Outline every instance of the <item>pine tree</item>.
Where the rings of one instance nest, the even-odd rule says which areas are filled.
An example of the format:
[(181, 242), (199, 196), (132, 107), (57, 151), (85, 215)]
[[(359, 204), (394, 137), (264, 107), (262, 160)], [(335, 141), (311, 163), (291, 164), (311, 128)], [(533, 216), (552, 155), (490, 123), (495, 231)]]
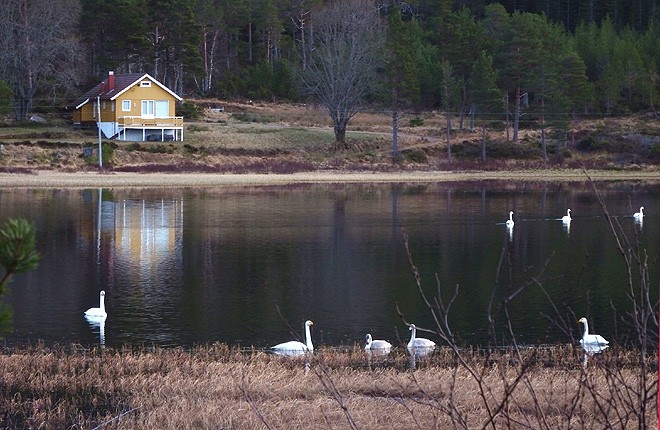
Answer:
[(486, 51), (482, 51), (473, 66), (467, 86), (468, 90), (468, 95), (471, 107), (471, 129), (474, 128), (474, 119), (477, 115), (481, 118), (482, 130), (482, 161), (486, 161), (486, 125), (487, 121), (498, 117), (502, 117), (501, 109), (502, 92), (497, 86), (497, 74), (493, 67), (493, 59)]
[(388, 25), (387, 44), (390, 57), (386, 73), (388, 78), (388, 85), (391, 90), (392, 120), (392, 134), (393, 156), (398, 156), (398, 129), (399, 113), (404, 106), (418, 103), (420, 96), (420, 85), (417, 65), (415, 61), (415, 47), (419, 46), (421, 33), (415, 20), (403, 21), (400, 8), (392, 8), (388, 16)]
[[(8, 292), (8, 286), (14, 275), (28, 272), (37, 269), (40, 256), (36, 249), (35, 231), (34, 226), (24, 219), (8, 219), (0, 230), (0, 264), (5, 268), (5, 274), (0, 280), (0, 297)], [(0, 301), (0, 333), (5, 332), (9, 329), (12, 313), (10, 307), (4, 303)]]

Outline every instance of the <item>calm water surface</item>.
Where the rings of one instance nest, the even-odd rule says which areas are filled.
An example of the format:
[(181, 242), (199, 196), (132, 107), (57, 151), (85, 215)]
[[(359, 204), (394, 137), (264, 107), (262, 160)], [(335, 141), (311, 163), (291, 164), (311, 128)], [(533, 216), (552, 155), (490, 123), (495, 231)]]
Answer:
[[(409, 336), (397, 308), (409, 322), (431, 328), (434, 321), (420, 296), (406, 254), (404, 231), (409, 237), (410, 250), (426, 295), (448, 300), (457, 288), (458, 294), (449, 314), (453, 333), (469, 345), (507, 342), (502, 300), (522, 288), (506, 305), (519, 343), (566, 343), (581, 330), (574, 317), (588, 316), (595, 330), (610, 340), (625, 339), (627, 329), (616, 317), (629, 309), (627, 272), (603, 210), (590, 184), (482, 183), (455, 184), (356, 184), (226, 188), (42, 190), (0, 190), (2, 218), (24, 217), (35, 223), (42, 260), (38, 271), (15, 277), (8, 300), (14, 311), (14, 331), (4, 338), (8, 344), (77, 342), (90, 347), (100, 342), (99, 326), (90, 326), (82, 315), (85, 309), (98, 305), (99, 290), (105, 290), (108, 315), (103, 331), (105, 345), (185, 346), (216, 341), (260, 348), (293, 338), (287, 322), (300, 334), (304, 319), (314, 320), (314, 345), (339, 346), (362, 342), (367, 331), (397, 345)], [(660, 185), (611, 183), (597, 185), (610, 214), (632, 242), (638, 239), (650, 258), (652, 286), (658, 284), (657, 258), (660, 251)], [(631, 215), (642, 205), (647, 209), (643, 225), (635, 224)], [(516, 226), (510, 234), (503, 223), (512, 209)], [(568, 229), (559, 219), (571, 208), (573, 219)], [(565, 317), (571, 333), (564, 333), (556, 322)], [(489, 308), (496, 324), (493, 333), (487, 329)]]

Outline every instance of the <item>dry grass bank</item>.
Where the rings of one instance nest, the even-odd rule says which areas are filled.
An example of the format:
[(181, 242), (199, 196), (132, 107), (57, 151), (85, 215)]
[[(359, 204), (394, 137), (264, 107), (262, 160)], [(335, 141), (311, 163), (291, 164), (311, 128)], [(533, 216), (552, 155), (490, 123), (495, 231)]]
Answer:
[[(288, 359), (261, 352), (244, 353), (219, 344), (190, 350), (168, 349), (151, 351), (58, 349), (34, 348), (0, 354), (0, 418), (4, 428), (73, 428), (154, 429), (260, 429), (361, 428), (365, 429), (420, 428), (549, 428), (553, 429), (636, 428), (656, 428), (657, 406), (657, 373), (648, 374), (643, 382), (640, 376), (639, 358), (636, 353), (606, 354), (596, 357), (584, 368), (572, 347), (559, 347), (527, 351), (519, 356), (469, 353), (467, 366), (457, 365), (451, 352), (443, 350), (418, 362), (413, 370), (405, 354), (396, 351), (385, 361), (371, 364), (360, 347), (345, 352), (319, 351), (306, 366), (304, 359)], [(636, 401), (637, 392), (644, 386), (656, 387), (643, 417)], [(646, 364), (657, 370), (657, 355)]]
[(443, 112), (425, 112), (406, 115), (399, 123), (399, 156), (392, 157), (391, 117), (389, 112), (370, 112), (358, 114), (350, 122), (347, 133), (351, 150), (338, 150), (334, 144), (334, 136), (328, 114), (318, 106), (266, 103), (243, 103), (210, 100), (197, 102), (206, 109), (202, 118), (184, 123), (184, 142), (148, 142), (104, 141), (109, 150), (104, 156), (104, 167), (99, 170), (97, 156), (83, 158), (83, 147), (98, 147), (97, 130), (76, 130), (66, 118), (45, 116), (46, 122), (0, 126), (0, 171), (24, 174), (40, 170), (67, 172), (103, 171), (108, 172), (279, 174), (319, 171), (370, 172), (448, 171), (457, 172), (476, 170), (492, 172), (514, 170), (577, 169), (581, 168), (638, 172), (658, 172), (660, 164), (660, 125), (655, 118), (642, 115), (621, 118), (575, 119), (567, 132), (557, 133), (548, 143), (548, 160), (541, 159), (540, 130), (520, 129), (520, 142), (509, 142), (502, 124), (495, 123), (487, 130), (488, 161), (481, 162), (481, 130), (470, 131), (467, 121), (459, 128), (459, 118), (454, 118), (451, 134), (452, 162), (447, 157), (446, 126)]

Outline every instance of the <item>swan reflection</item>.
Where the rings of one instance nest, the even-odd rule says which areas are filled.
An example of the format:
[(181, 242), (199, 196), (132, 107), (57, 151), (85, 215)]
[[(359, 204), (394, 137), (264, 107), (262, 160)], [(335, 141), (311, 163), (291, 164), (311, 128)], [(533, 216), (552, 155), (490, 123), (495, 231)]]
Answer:
[(425, 357), (431, 355), (435, 350), (435, 346), (415, 346), (417, 347), (408, 348), (408, 351), (411, 356), (414, 356), (418, 358)]
[(610, 345), (601, 345), (597, 344), (581, 343), (581, 346), (584, 352), (582, 360), (582, 366), (586, 368), (588, 361), (588, 359), (596, 355), (604, 352)]
[(414, 369), (416, 368), (417, 360), (423, 360), (431, 356), (435, 349), (435, 347), (411, 347), (413, 348), (408, 348), (408, 352), (409, 368)]
[(85, 315), (85, 318), (93, 330), (94, 329), (98, 328), (99, 332), (99, 343), (101, 348), (105, 348), (105, 323), (108, 316), (95, 316)]

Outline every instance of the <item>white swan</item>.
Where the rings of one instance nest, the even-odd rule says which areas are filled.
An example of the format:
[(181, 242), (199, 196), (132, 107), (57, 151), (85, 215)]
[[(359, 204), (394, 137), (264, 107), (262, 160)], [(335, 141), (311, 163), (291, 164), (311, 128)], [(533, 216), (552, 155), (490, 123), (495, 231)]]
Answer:
[(417, 355), (425, 355), (433, 351), (436, 345), (435, 342), (425, 338), (416, 338), (416, 328), (415, 324), (410, 324), (409, 329), (411, 332), (411, 337), (409, 342), (407, 346), (408, 351)]
[(291, 341), (279, 344), (271, 347), (271, 350), (275, 353), (281, 355), (301, 355), (307, 352), (313, 352), (314, 347), (312, 343), (310, 331), (310, 326), (312, 326), (314, 322), (307, 320), (304, 325), (305, 327), (305, 338), (306, 344), (298, 341)]
[(639, 212), (635, 213), (634, 214), (633, 216), (635, 220), (639, 221), (643, 220), (644, 214), (643, 212), (645, 207), (641, 206)]
[(563, 216), (561, 220), (562, 220), (562, 222), (566, 224), (571, 222), (572, 220), (570, 213), (571, 213), (571, 208), (567, 209), (567, 215)]
[(505, 223), (508, 228), (512, 228), (514, 226), (514, 222), (512, 217), (513, 217), (514, 212), (512, 211), (510, 211), (509, 214), (509, 218)]
[(366, 334), (366, 342), (365, 351), (370, 352), (389, 353), (391, 349), (392, 345), (388, 342), (384, 340), (373, 340), (371, 334)]
[(608, 347), (609, 342), (601, 336), (597, 334), (589, 334), (588, 320), (584, 317), (583, 317), (578, 320), (578, 322), (584, 324), (584, 332), (580, 343), (583, 348), (587, 352), (593, 353), (596, 352), (601, 352)]
[(105, 291), (100, 291), (99, 307), (90, 308), (84, 313), (86, 317), (91, 318), (106, 318), (107, 316), (104, 303)]

